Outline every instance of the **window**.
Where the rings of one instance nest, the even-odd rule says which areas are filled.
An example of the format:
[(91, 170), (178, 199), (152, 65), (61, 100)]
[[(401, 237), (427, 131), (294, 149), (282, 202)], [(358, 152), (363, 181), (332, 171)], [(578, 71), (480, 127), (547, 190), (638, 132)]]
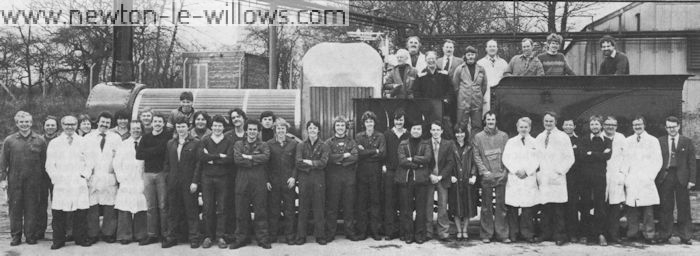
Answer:
[(636, 13), (638, 14), (635, 14), (636, 26), (636, 31), (641, 31), (641, 26), (640, 13)]

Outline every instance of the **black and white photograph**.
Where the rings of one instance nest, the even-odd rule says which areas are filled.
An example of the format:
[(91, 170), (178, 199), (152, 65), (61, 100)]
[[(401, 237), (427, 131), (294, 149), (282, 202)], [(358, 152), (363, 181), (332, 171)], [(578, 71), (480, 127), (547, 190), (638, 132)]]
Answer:
[(309, 0), (1, 0), (0, 5), (0, 255), (283, 255), (634, 255), (700, 255), (700, 189), (696, 188), (700, 164), (700, 1), (479, 1)]

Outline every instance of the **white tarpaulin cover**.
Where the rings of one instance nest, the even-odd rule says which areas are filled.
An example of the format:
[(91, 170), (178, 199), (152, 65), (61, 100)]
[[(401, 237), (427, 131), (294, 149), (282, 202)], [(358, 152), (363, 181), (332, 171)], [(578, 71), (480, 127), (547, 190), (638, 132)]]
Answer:
[(302, 59), (303, 75), (303, 87), (375, 87), (374, 95), (381, 95), (382, 74), (383, 62), (378, 52), (370, 46), (364, 43), (320, 43), (309, 49)]

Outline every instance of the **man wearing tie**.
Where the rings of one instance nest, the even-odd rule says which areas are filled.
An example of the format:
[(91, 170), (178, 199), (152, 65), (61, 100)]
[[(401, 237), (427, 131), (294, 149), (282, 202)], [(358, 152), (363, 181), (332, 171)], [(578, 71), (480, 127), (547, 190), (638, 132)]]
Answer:
[(454, 49), (456, 45), (455, 41), (447, 38), (443, 44), (442, 50), (444, 55), (437, 60), (437, 65), (440, 69), (448, 72), (449, 77), (453, 76), (457, 67), (465, 62), (462, 59), (454, 56)]
[(674, 206), (676, 206), (678, 211), (678, 233), (683, 244), (691, 245), (692, 227), (689, 194), (689, 190), (695, 185), (696, 171), (695, 150), (692, 141), (688, 138), (679, 134), (680, 125), (680, 121), (677, 117), (671, 116), (666, 119), (666, 128), (668, 135), (660, 138), (659, 140), (661, 147), (663, 162), (662, 169), (658, 175), (656, 180), (660, 190), (660, 200), (661, 210), (660, 223), (658, 237), (660, 243), (668, 243), (673, 232), (673, 214)]
[[(448, 189), (452, 181), (450, 179), (455, 165), (452, 153), (456, 151), (454, 143), (450, 140), (442, 139), (443, 127), (442, 122), (436, 120), (432, 122), (430, 132), (432, 136), (431, 140), (433, 153), (433, 158), (431, 162), (431, 168), (430, 180), (433, 185), (428, 190), (428, 209), (433, 207), (434, 191), (437, 190), (438, 194), (438, 214), (437, 218), (438, 228), (437, 232), (438, 238), (442, 241), (446, 241), (449, 236), (448, 232), (450, 225), (447, 213), (447, 209)], [(428, 234), (432, 230), (432, 211), (428, 211)]]
[(484, 94), (483, 111), (487, 113), (490, 109), (490, 96), (491, 92), (490, 88), (495, 86), (499, 83), (508, 67), (508, 63), (497, 55), (498, 51), (498, 43), (492, 39), (486, 42), (486, 53), (488, 54), (478, 61), (477, 62), (478, 65), (482, 66), (485, 70), (487, 81), (488, 81), (486, 90)]

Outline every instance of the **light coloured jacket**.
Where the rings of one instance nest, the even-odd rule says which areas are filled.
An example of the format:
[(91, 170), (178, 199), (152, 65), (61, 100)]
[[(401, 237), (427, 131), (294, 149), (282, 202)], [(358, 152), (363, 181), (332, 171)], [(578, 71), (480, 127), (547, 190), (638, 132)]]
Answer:
[(134, 138), (129, 138), (122, 142), (116, 152), (113, 163), (115, 176), (119, 185), (116, 196), (114, 205), (116, 209), (133, 213), (147, 210), (147, 204), (144, 192), (144, 183), (143, 179), (144, 167), (144, 161), (135, 159), (135, 153)]
[(624, 147), (627, 139), (620, 133), (616, 132), (612, 139), (612, 151), (611, 158), (607, 161), (606, 174), (606, 199), (609, 204), (619, 204), (625, 201), (624, 181), (626, 172), (623, 171), (622, 165), (624, 162)]
[(100, 150), (100, 143), (102, 138), (99, 131), (95, 130), (84, 137), (87, 141), (87, 151), (94, 164), (91, 177), (88, 184), (90, 195), (90, 205), (114, 205), (117, 189), (117, 183), (113, 167), (113, 161), (115, 153), (122, 141), (119, 135), (110, 131), (106, 132), (104, 149)]
[(660, 203), (659, 195), (655, 183), (655, 179), (662, 165), (662, 155), (660, 145), (657, 138), (645, 132), (641, 133), (641, 139), (638, 143), (636, 134), (627, 138), (624, 150), (624, 158), (623, 171), (626, 172), (624, 185), (626, 193), (625, 204), (632, 207), (649, 206), (656, 205)]
[(539, 171), (537, 174), (537, 179), (539, 187), (539, 195), (540, 203), (544, 204), (549, 203), (565, 203), (568, 199), (566, 178), (566, 174), (569, 170), (575, 161), (575, 158), (570, 139), (567, 134), (555, 128), (553, 128), (549, 137), (549, 142), (547, 147), (545, 147), (545, 142), (547, 134), (546, 130), (539, 134), (536, 139), (536, 145), (539, 162)]
[[(508, 176), (506, 185), (505, 200), (505, 204), (516, 207), (530, 207), (540, 203), (537, 201), (538, 193), (538, 188), (536, 176), (536, 171), (539, 164), (537, 157), (537, 153), (535, 145), (535, 139), (528, 134), (525, 138), (525, 143), (523, 144), (522, 135), (517, 135), (507, 141), (502, 157), (503, 163), (508, 171)], [(516, 174), (519, 170), (524, 170), (528, 176), (521, 180)]]
[(73, 211), (80, 209), (86, 209), (90, 207), (89, 200), (88, 183), (93, 165), (87, 151), (88, 143), (86, 139), (76, 134), (72, 136), (73, 139), (72, 144), (68, 145), (68, 140), (66, 135), (63, 133), (50, 142), (47, 149), (46, 171), (51, 179), (53, 186), (52, 210)]

